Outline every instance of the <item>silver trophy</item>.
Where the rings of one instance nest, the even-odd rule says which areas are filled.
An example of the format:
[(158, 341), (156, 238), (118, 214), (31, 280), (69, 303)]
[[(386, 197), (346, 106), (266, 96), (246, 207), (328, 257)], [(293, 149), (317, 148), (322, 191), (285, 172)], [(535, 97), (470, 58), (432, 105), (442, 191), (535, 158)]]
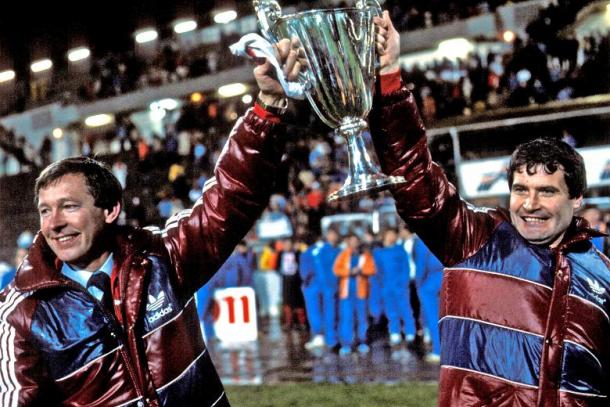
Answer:
[(337, 191), (329, 195), (328, 201), (344, 198), (353, 198), (363, 193), (385, 189), (406, 181), (402, 176), (387, 176), (381, 172), (377, 157), (371, 145), (368, 125), (366, 119), (372, 107), (372, 96), (375, 79), (375, 30), (372, 18), (382, 12), (377, 1), (358, 1), (355, 8), (319, 9), (283, 16), (279, 4), (274, 0), (253, 0), (254, 6), (262, 33), (270, 42), (277, 42), (283, 38), (297, 38), (307, 61), (307, 67), (299, 75), (298, 81), (313, 108), (322, 121), (346, 138), (349, 162), (348, 175), (344, 185)]

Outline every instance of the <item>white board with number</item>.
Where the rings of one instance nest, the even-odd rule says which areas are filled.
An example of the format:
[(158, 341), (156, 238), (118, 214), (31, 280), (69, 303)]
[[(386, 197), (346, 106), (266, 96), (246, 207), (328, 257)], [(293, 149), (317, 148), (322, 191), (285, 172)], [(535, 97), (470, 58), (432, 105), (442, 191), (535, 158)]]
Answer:
[(255, 292), (251, 287), (230, 287), (232, 288), (218, 289), (214, 291), (214, 330), (217, 338), (224, 343), (239, 343), (253, 341), (257, 340), (257, 326)]

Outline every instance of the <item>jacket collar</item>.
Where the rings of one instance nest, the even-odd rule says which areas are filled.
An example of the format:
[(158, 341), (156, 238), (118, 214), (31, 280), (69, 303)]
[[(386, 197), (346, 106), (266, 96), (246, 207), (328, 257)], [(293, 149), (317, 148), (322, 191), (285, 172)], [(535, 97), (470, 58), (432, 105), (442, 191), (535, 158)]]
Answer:
[[(61, 272), (63, 262), (57, 258), (48, 245), (41, 232), (37, 232), (32, 245), (29, 250), (27, 255), (17, 271), (15, 279), (16, 288), (21, 291), (31, 291), (63, 284), (67, 283), (67, 279)], [(150, 238), (150, 233), (142, 230), (129, 227), (117, 226), (113, 236), (113, 252), (115, 268), (123, 263), (123, 261), (139, 250)]]
[(597, 230), (591, 228), (587, 220), (581, 217), (575, 216), (567, 230), (562, 241), (557, 248), (560, 251), (564, 251), (573, 248), (573, 246), (581, 244), (588, 241), (592, 238), (596, 237), (607, 236), (606, 234)]

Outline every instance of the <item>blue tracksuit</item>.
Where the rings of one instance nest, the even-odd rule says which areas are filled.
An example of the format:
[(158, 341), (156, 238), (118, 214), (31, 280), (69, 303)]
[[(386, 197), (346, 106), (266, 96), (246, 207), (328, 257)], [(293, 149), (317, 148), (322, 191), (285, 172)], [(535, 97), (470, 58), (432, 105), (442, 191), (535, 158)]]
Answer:
[[(379, 269), (378, 272), (374, 275), (369, 278), (370, 287), (370, 291), (368, 301), (368, 312), (372, 319), (374, 324), (379, 323), (381, 317), (384, 313), (383, 302), (383, 298), (381, 277), (379, 274)], [(374, 248), (373, 253), (374, 258), (375, 256), (375, 250), (379, 250)], [(378, 262), (376, 258), (374, 260), (377, 267)]]
[(390, 334), (401, 334), (401, 321), (404, 326), (404, 331), (405, 335), (415, 335), (416, 329), (412, 310), (409, 299), (409, 292), (410, 270), (408, 256), (406, 252), (401, 244), (396, 244), (392, 246), (379, 248), (372, 251), (377, 269), (377, 277), (381, 287), (382, 308), (388, 320)]
[(215, 289), (222, 288), (248, 286), (252, 286), (252, 272), (245, 257), (238, 252), (234, 252), (226, 261), (212, 278), (201, 288), (197, 291), (196, 296), (199, 317), (203, 324), (205, 332), (205, 336), (209, 339), (215, 337), (213, 326), (213, 315), (211, 311)]
[(299, 271), (302, 282), (302, 290), (305, 302), (307, 315), (312, 336), (322, 334), (323, 302), (324, 283), (320, 274), (316, 272), (315, 266), (314, 257), (319, 251), (323, 244), (321, 242), (310, 246), (301, 254), (300, 259)]
[(416, 266), (416, 281), (424, 322), (429, 330), (433, 347), (433, 353), (440, 354), (440, 340), (438, 323), (439, 315), (439, 297), (443, 273), (443, 267), (439, 260), (434, 256), (423, 242), (419, 238), (415, 238), (413, 249), (413, 255)]
[(324, 242), (314, 255), (314, 265), (315, 273), (322, 286), (322, 303), (323, 329), (325, 337), (325, 342), (328, 347), (333, 347), (338, 343), (337, 334), (337, 314), (338, 302), (337, 298), (338, 284), (338, 280), (334, 273), (333, 269), (334, 263), (341, 250), (327, 242)]

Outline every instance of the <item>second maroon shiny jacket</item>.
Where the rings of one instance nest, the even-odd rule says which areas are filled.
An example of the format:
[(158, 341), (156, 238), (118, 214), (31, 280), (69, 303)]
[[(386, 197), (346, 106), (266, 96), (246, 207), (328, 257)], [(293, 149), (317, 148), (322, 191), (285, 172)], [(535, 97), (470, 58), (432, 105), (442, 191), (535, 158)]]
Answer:
[(427, 145), (425, 130), (411, 93), (403, 87), (386, 86), (391, 82), (385, 77), (385, 95), (378, 98), (371, 116), (371, 131), (385, 173), (406, 177), (407, 183), (393, 191), (399, 214), (411, 226), (445, 266), (442, 290), (440, 296), (441, 363), (439, 405), (444, 406), (517, 406), (521, 407), (610, 406), (610, 261), (591, 245), (590, 238), (596, 234), (583, 219), (575, 218), (558, 247), (552, 249), (531, 244), (521, 236), (511, 223), (507, 212), (501, 209), (477, 208), (462, 200), (439, 166), (432, 161)]

